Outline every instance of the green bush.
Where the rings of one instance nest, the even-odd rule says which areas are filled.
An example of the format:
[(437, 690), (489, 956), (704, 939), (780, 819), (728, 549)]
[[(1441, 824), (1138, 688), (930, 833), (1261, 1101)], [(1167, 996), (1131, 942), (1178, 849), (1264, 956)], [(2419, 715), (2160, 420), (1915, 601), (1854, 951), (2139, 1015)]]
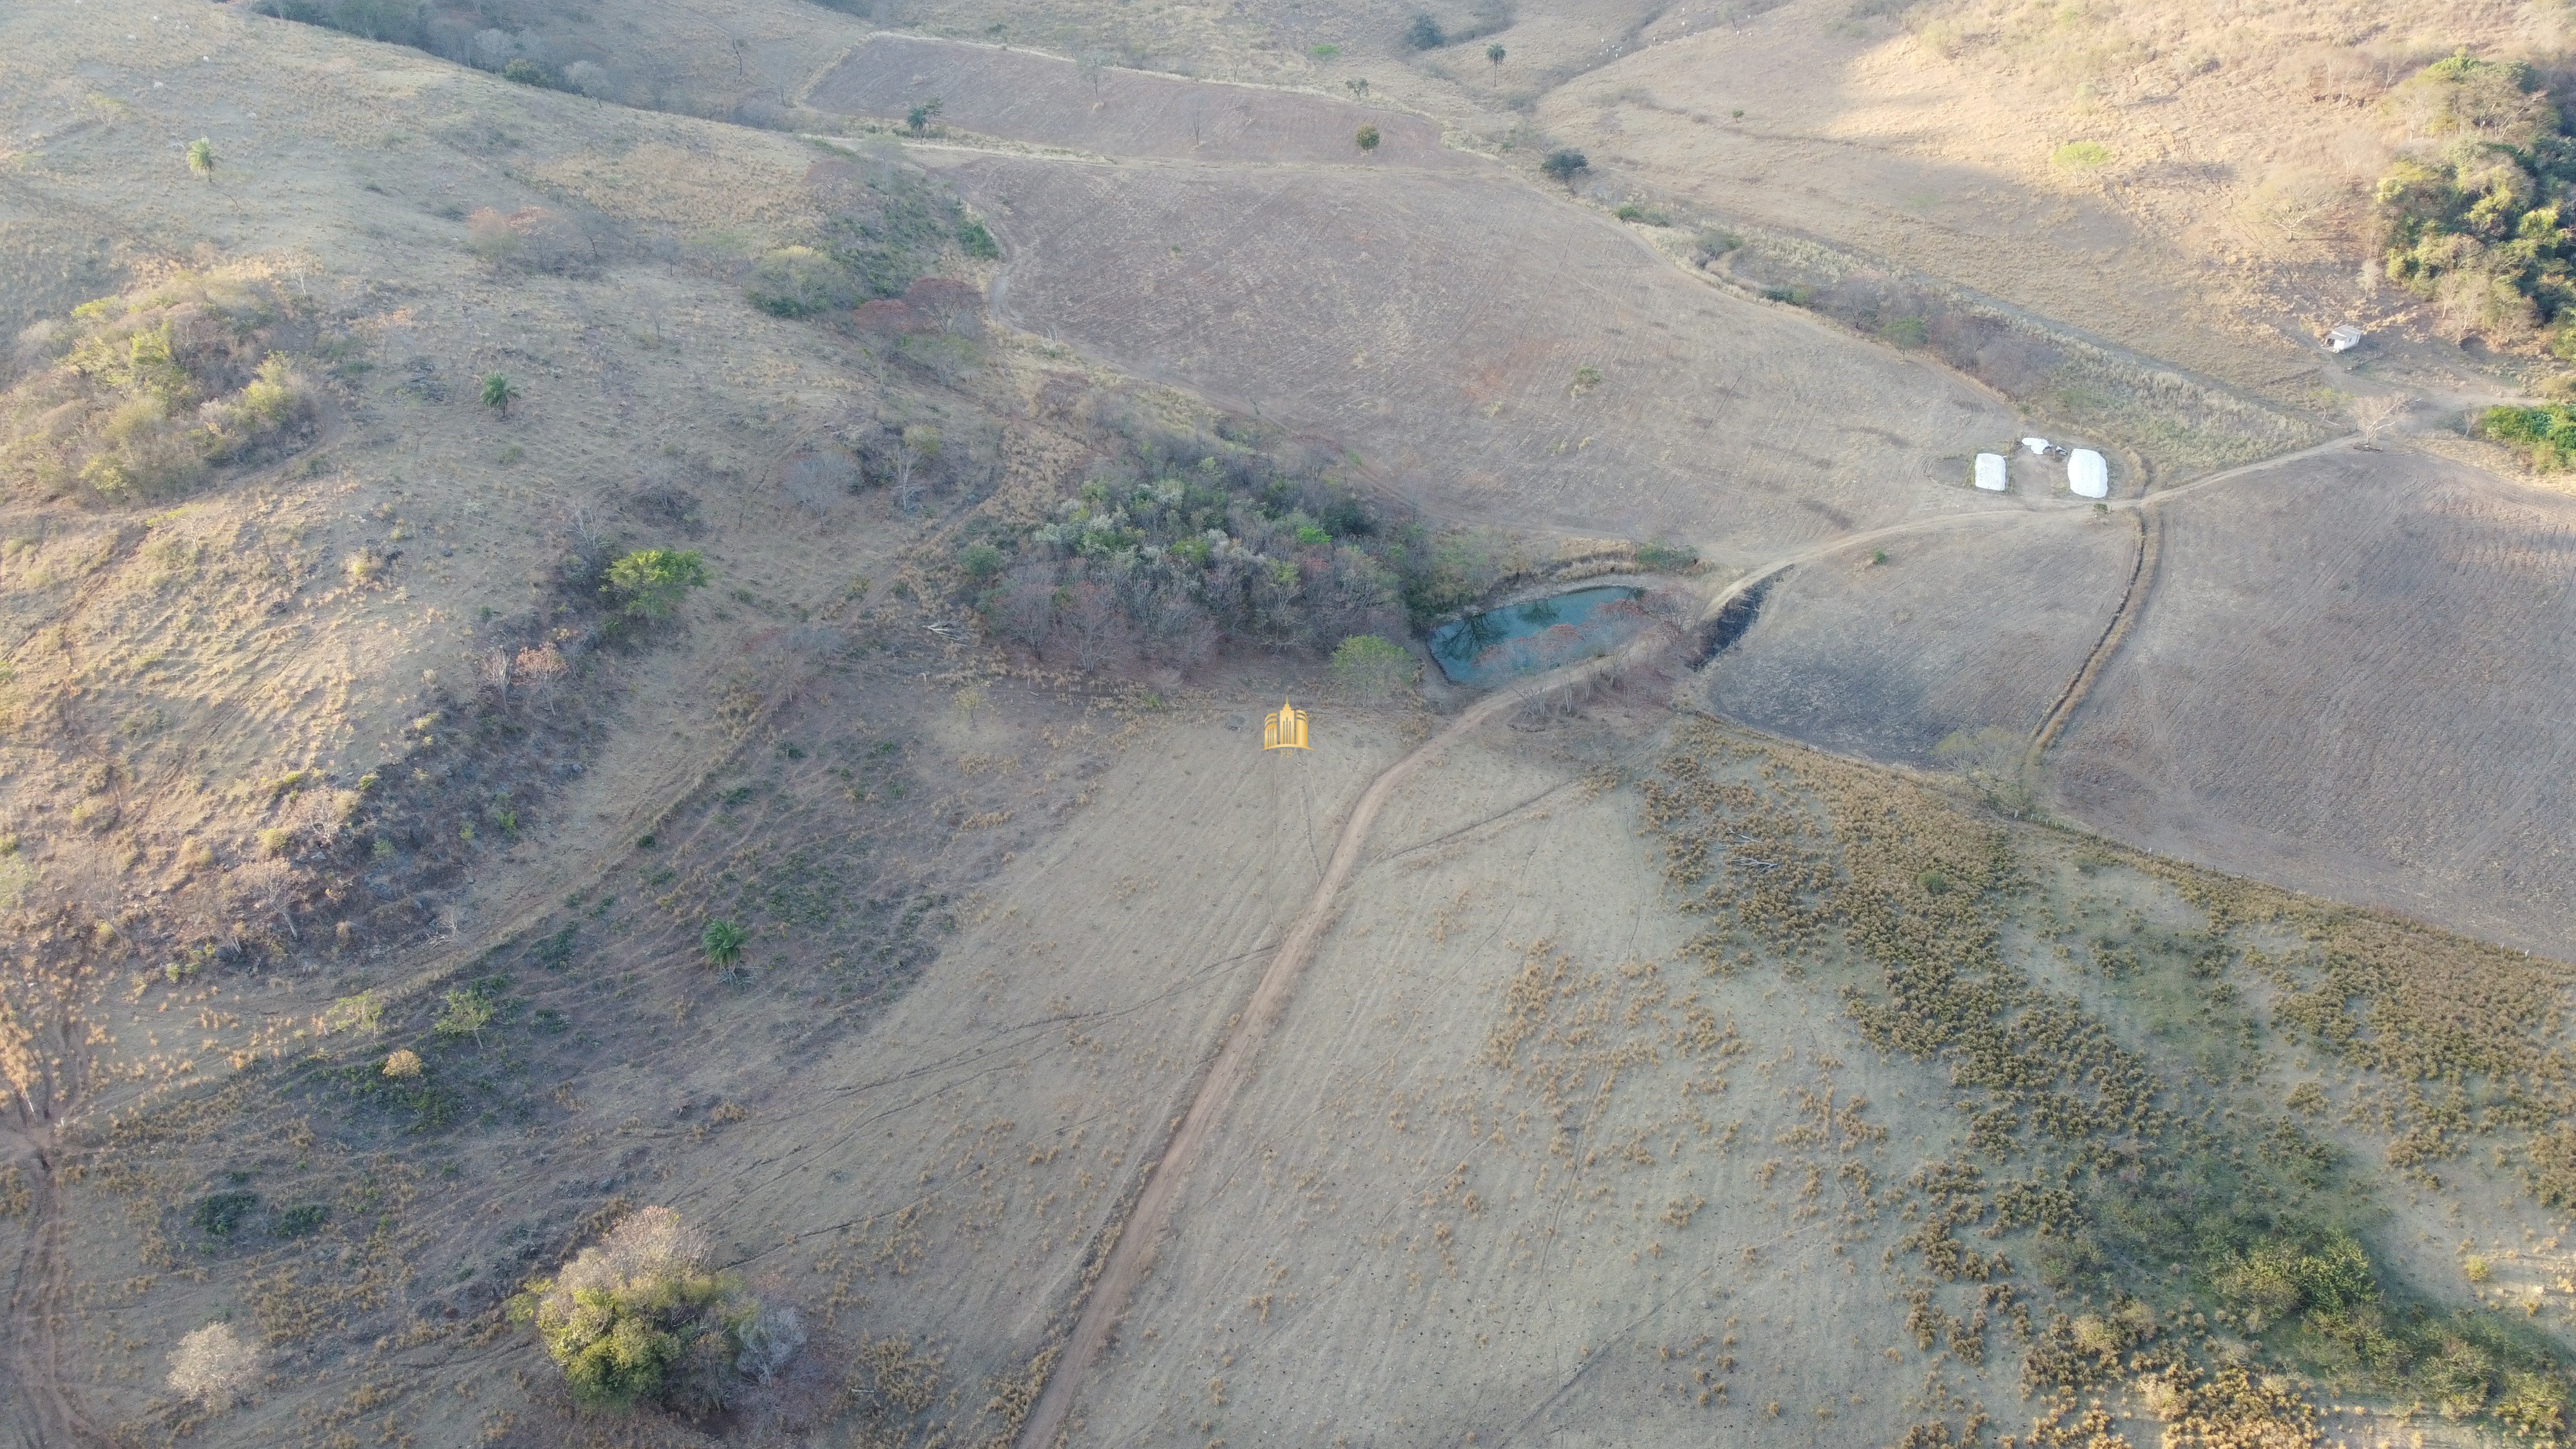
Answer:
[(709, 577), (700, 552), (646, 549), (630, 552), (609, 564), (603, 591), (622, 612), (634, 618), (659, 619), (673, 612), (689, 590), (705, 586)]
[(956, 234), (959, 246), (968, 257), (978, 260), (997, 260), (1001, 254), (998, 244), (985, 224), (980, 219), (968, 218), (960, 222)]
[(191, 1221), (201, 1232), (213, 1237), (229, 1237), (247, 1221), (260, 1200), (259, 1193), (247, 1191), (231, 1191), (211, 1194), (198, 1200), (191, 1213)]
[(1570, 149), (1559, 149), (1548, 152), (1541, 164), (1541, 172), (1571, 189), (1576, 177), (1589, 169), (1588, 159), (1582, 151)]
[(1671, 226), (1670, 217), (1664, 212), (1630, 201), (1619, 206), (1614, 213), (1620, 221), (1659, 227)]
[(2082, 171), (2094, 170), (2108, 164), (2112, 158), (2112, 152), (2101, 143), (2090, 141), (2075, 141), (2059, 146), (2051, 155), (2052, 164), (2064, 169)]
[(280, 1237), (291, 1239), (305, 1237), (319, 1231), (329, 1218), (329, 1208), (322, 1204), (304, 1204), (286, 1209), (275, 1216), (275, 1232)]
[(2576, 404), (2549, 404), (2530, 407), (2503, 405), (2488, 409), (2478, 416), (2476, 431), (2489, 439), (2502, 442), (2522, 453), (2533, 468), (2546, 472), (2562, 470), (2576, 462)]
[(534, 1280), (509, 1305), (513, 1322), (532, 1322), (578, 1404), (622, 1409), (646, 1402), (696, 1415), (718, 1411), (734, 1398), (743, 1380), (766, 1380), (804, 1340), (792, 1310), (768, 1312), (731, 1277), (705, 1269), (706, 1243), (668, 1208), (648, 1207), (623, 1220), (600, 1244), (583, 1250), (555, 1278)]
[(734, 923), (721, 919), (706, 922), (701, 934), (702, 949), (711, 964), (722, 965), (731, 964), (739, 958), (748, 939), (748, 933)]
[(479, 986), (450, 989), (443, 996), (443, 1012), (433, 1024), (433, 1031), (440, 1036), (476, 1036), (492, 1022), (497, 1011), (496, 1003)]
[(1698, 564), (1699, 556), (1695, 547), (1686, 544), (1670, 543), (1648, 543), (1637, 547), (1633, 554), (1636, 564), (1643, 569), (1660, 572), (1682, 572)]
[(1004, 562), (1004, 556), (999, 548), (989, 543), (979, 542), (966, 547), (959, 553), (959, 566), (968, 578), (980, 582), (988, 580), (1000, 572)]
[(1416, 670), (1413, 659), (1402, 646), (1379, 635), (1358, 635), (1345, 639), (1335, 651), (1330, 662), (1337, 683), (1361, 697), (1379, 698), (1407, 686)]
[(511, 59), (501, 71), (505, 79), (515, 83), (542, 88), (554, 88), (556, 78), (541, 64), (526, 57)]
[(802, 317), (853, 305), (860, 287), (847, 269), (831, 257), (810, 247), (790, 246), (769, 251), (754, 264), (747, 287), (748, 298), (759, 309), (781, 317)]
[(1437, 49), (1448, 43), (1446, 34), (1436, 20), (1427, 13), (1417, 13), (1409, 21), (1403, 35), (1403, 41), (1410, 49), (1421, 50)]

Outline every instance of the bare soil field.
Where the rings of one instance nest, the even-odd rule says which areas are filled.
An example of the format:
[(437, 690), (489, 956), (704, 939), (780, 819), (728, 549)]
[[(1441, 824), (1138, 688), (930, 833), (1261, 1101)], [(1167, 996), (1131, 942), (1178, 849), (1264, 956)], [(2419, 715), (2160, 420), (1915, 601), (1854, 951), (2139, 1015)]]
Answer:
[[(938, 101), (937, 124), (977, 134), (1100, 154), (1214, 161), (1362, 165), (1413, 170), (1457, 170), (1478, 168), (1477, 159), (1443, 146), (1438, 125), (1418, 115), (1338, 101), (1309, 92), (1201, 82), (1111, 66), (1088, 66), (1042, 53), (879, 33), (860, 46), (805, 91), (803, 104), (825, 111), (900, 121), (915, 107)], [(1354, 138), (1362, 125), (1375, 127), (1381, 140), (1375, 152), (1363, 152)]]
[[(1529, 195), (1509, 182), (1442, 177), (1070, 164), (983, 157), (943, 169), (988, 215), (1011, 253), (995, 307), (1017, 325), (1079, 344), (1120, 368), (1222, 398), (1292, 431), (1339, 439), (1356, 451), (1372, 483), (1438, 516), (1566, 533), (1688, 540), (1726, 564), (1748, 563), (1784, 546), (1925, 511), (1978, 506), (1964, 482), (1969, 452), (2012, 429), (2012, 415), (1970, 387), (1792, 316), (1700, 289), (1599, 220)], [(1734, 441), (1759, 434), (1774, 445), (1751, 450)]]
[(2025, 737), (2035, 730), (2106, 628), (2129, 579), (2139, 540), (2133, 519), (2085, 513), (2032, 516), (2003, 527), (1925, 534), (1794, 569), (1766, 590), (1753, 625), (1705, 671), (1707, 704), (1730, 719), (1844, 754), (1929, 767), (1934, 747), (1951, 733), (1999, 726)]
[(2549, 950), (2576, 931), (2568, 848), (2576, 807), (2564, 786), (2576, 740), (2569, 735), (2570, 540), (2576, 517), (2567, 500), (2417, 454), (2354, 454), (2323, 458), (2218, 486), (2168, 507), (2161, 573), (2138, 625), (2078, 713), (2054, 757), (2067, 810), (2126, 839), (2229, 869), (2394, 906), (2475, 934)]

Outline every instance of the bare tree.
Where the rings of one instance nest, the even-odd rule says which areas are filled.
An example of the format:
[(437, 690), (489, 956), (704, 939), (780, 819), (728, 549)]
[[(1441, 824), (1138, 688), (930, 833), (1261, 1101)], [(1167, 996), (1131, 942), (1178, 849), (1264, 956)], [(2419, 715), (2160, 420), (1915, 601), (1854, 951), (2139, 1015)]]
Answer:
[(941, 434), (936, 427), (916, 424), (903, 427), (897, 438), (895, 502), (908, 511), (917, 504), (921, 493), (911, 480), (916, 464), (938, 458), (942, 444)]
[(1021, 559), (1006, 575), (1000, 603), (1001, 626), (1005, 634), (1034, 653), (1040, 650), (1054, 626), (1057, 588), (1054, 566), (1043, 559)]
[(1081, 580), (1067, 590), (1059, 626), (1077, 669), (1090, 674), (1122, 655), (1129, 627), (1112, 588), (1091, 580)]
[(2376, 452), (2381, 436), (2401, 420), (2411, 408), (2414, 400), (2402, 394), (2391, 393), (2356, 397), (2349, 403), (2349, 411), (2361, 437), (2359, 448)]

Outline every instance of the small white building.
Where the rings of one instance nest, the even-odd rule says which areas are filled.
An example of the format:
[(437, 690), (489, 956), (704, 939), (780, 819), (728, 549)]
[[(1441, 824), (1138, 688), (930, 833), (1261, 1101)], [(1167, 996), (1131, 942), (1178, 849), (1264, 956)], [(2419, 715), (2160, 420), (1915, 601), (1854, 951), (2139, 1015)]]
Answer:
[(1974, 457), (1974, 487), (1986, 491), (2005, 491), (2008, 485), (2006, 460), (2001, 454), (1981, 452)]
[(2325, 334), (2325, 346), (2329, 352), (2340, 353), (2358, 346), (2364, 339), (2366, 334), (2358, 327), (2348, 323), (2334, 326)]
[(2105, 499), (2109, 492), (2107, 463), (2102, 454), (2095, 450), (2079, 448), (2072, 451), (2068, 461), (2067, 470), (2070, 490), (2078, 496), (2094, 499)]

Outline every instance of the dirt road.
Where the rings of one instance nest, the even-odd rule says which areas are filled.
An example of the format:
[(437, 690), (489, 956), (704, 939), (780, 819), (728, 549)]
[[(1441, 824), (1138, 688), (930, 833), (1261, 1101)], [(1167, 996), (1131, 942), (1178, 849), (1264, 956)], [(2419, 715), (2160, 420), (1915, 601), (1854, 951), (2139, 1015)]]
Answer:
[[(1371, 829), (1386, 803), (1413, 773), (1468, 733), (1536, 695), (1576, 685), (1622, 665), (1640, 648), (1654, 647), (1652, 637), (1627, 651), (1563, 667), (1483, 698), (1377, 777), (1363, 793), (1344, 823), (1321, 879), (1217, 1051), (1126, 1221), (1120, 1225), (1106, 1262), (1085, 1300), (1069, 1341), (1017, 1440), (1020, 1449), (1050, 1449), (1063, 1437), (1081, 1385), (1108, 1346), (1169, 1223), (1174, 1202), (1214, 1127), (1252, 1070), (1254, 1058), (1283, 1013), (1318, 942), (1337, 915), (1337, 898), (1357, 867)], [(1698, 612), (1707, 621), (1748, 590), (1788, 568), (1902, 536), (1977, 524), (1997, 524), (2048, 516), (2057, 509), (2002, 509), (1918, 519), (1861, 531), (1775, 558), (1712, 592)], [(2146, 508), (2216, 484), (2350, 444), (2340, 440), (2113, 505), (2122, 510)]]

